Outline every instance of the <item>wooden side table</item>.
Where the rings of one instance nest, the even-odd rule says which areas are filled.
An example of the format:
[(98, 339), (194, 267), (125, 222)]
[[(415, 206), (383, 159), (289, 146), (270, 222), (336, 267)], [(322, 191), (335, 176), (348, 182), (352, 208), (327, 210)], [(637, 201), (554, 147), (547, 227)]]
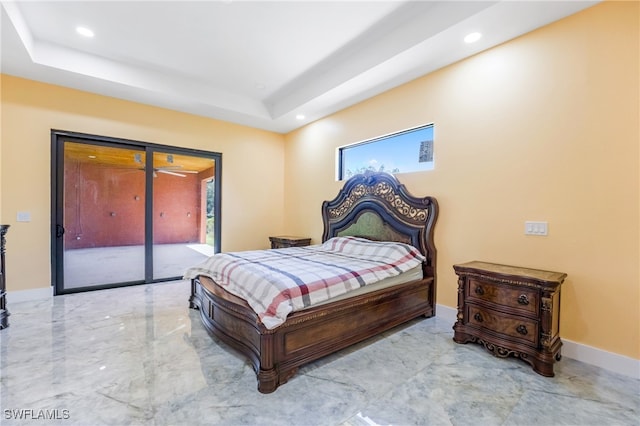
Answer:
[(270, 236), (269, 239), (271, 243), (271, 247), (272, 249), (292, 247), (299, 247), (306, 246), (310, 245), (311, 238), (291, 236)]
[(494, 355), (500, 357), (514, 356), (528, 362), (538, 374), (550, 377), (554, 376), (553, 363), (561, 358), (560, 351), (562, 344), (559, 334), (560, 316), (560, 287), (567, 275), (563, 273), (474, 261), (453, 266), (458, 278), (458, 306), (457, 321), (454, 326), (454, 341), (458, 343), (476, 342), (482, 344)]

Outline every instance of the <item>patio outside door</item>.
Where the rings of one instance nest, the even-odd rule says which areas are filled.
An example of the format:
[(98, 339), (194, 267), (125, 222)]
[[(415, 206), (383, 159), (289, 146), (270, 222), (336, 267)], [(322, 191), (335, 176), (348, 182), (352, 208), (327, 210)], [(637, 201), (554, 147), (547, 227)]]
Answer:
[(55, 165), (53, 174), (52, 197), (53, 220), (52, 269), (57, 294), (138, 284), (181, 278), (186, 268), (199, 263), (219, 250), (219, 204), (216, 196), (219, 192), (219, 158), (213, 154), (191, 155), (192, 151), (162, 146), (109, 139), (102, 140), (57, 134), (54, 130), (52, 137)]
[(214, 160), (161, 151), (153, 153), (153, 212), (152, 216), (153, 230), (153, 278), (159, 279), (182, 276), (187, 267), (198, 264), (215, 253), (214, 182), (214, 174), (215, 164)]

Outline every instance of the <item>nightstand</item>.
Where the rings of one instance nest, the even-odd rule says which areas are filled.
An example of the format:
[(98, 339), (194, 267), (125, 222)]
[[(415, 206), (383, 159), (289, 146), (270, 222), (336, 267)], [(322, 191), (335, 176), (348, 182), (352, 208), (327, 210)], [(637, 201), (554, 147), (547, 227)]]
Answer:
[(268, 238), (270, 239), (272, 249), (292, 247), (299, 247), (306, 246), (310, 245), (311, 238), (291, 236), (273, 236)]
[(560, 349), (562, 345), (559, 334), (560, 308), (560, 287), (567, 275), (563, 273), (474, 261), (452, 266), (458, 276), (458, 306), (457, 321), (454, 326), (454, 341), (458, 343), (476, 342), (481, 344), (495, 356), (502, 357), (513, 356), (528, 362), (538, 374), (550, 377), (554, 376), (553, 363), (561, 358)]
[(5, 236), (9, 229), (10, 225), (0, 225), (0, 330), (9, 327), (8, 318), (10, 314), (6, 307), (6, 279), (5, 246), (6, 243)]

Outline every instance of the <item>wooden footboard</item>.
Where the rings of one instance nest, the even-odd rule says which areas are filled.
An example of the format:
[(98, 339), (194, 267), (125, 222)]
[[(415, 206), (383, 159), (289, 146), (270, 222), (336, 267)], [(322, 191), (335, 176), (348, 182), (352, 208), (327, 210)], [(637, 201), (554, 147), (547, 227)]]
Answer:
[(209, 278), (201, 276), (192, 280), (192, 293), (189, 301), (190, 307), (200, 310), (202, 322), (210, 333), (241, 352), (251, 360), (258, 379), (258, 390), (262, 393), (271, 393), (293, 376), (300, 366), (373, 336), (422, 315), (429, 317), (434, 315), (432, 295), (433, 277), (408, 283), (320, 306), (291, 314), (285, 323), (272, 330), (266, 329), (253, 311), (245, 301), (225, 291)]

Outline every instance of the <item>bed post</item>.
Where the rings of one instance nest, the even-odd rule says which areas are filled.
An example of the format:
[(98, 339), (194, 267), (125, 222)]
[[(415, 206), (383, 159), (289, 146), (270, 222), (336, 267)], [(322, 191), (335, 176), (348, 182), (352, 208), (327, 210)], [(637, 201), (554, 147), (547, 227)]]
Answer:
[(199, 300), (196, 296), (196, 282), (197, 278), (193, 278), (192, 280), (191, 278), (191, 294), (189, 298), (189, 308), (192, 309), (199, 309), (199, 303), (195, 303), (200, 301)]
[(259, 365), (257, 373), (258, 385), (258, 391), (262, 393), (271, 393), (275, 391), (279, 385), (279, 374), (274, 364), (274, 335), (270, 333), (260, 335), (260, 346)]

